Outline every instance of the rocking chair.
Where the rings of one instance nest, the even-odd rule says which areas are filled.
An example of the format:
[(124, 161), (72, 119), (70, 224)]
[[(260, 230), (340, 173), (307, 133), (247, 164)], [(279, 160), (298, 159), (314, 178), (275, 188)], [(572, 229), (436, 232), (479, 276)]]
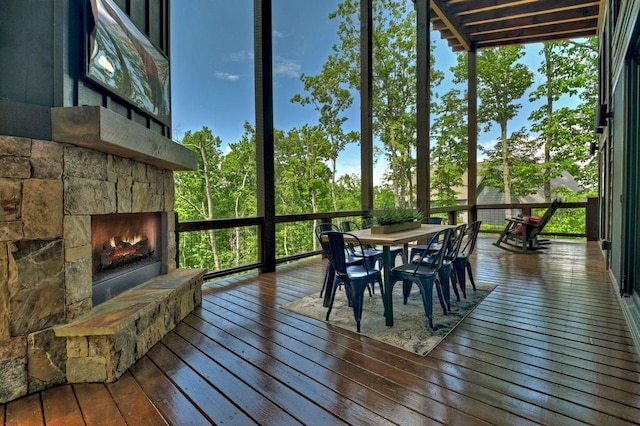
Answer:
[(537, 238), (562, 202), (558, 199), (555, 199), (548, 208), (542, 217), (527, 216), (523, 217), (506, 218), (507, 224), (494, 245), (503, 249), (511, 251), (516, 251), (529, 254), (538, 252), (541, 250), (548, 248), (549, 241)]

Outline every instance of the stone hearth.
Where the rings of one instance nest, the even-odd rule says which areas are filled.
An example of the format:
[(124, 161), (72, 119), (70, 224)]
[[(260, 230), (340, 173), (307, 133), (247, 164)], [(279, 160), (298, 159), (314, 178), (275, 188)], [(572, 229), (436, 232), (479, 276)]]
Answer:
[[(68, 381), (99, 381), (114, 380), (200, 302), (203, 270), (187, 272), (176, 269), (173, 171), (194, 169), (198, 163), (195, 154), (168, 139), (99, 106), (52, 109), (52, 141), (0, 135), (0, 403)], [(99, 214), (162, 212), (170, 218), (164, 231), (168, 234), (164, 269), (168, 273), (128, 291), (145, 295), (145, 309), (120, 318), (118, 331), (100, 329), (94, 336), (72, 325), (76, 321), (87, 321), (110, 307), (93, 308), (92, 300), (91, 216)], [(127, 340), (129, 347), (123, 348), (108, 339)], [(135, 300), (133, 293), (122, 294), (121, 299)], [(92, 365), (97, 366), (95, 371), (86, 370)], [(77, 359), (84, 355), (90, 357), (82, 361)]]

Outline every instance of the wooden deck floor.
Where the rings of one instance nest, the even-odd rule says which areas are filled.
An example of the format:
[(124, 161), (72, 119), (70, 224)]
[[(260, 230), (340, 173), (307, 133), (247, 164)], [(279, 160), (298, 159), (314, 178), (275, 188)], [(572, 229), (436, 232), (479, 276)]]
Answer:
[(221, 280), (205, 285), (203, 304), (115, 383), (61, 386), (0, 406), (0, 425), (163, 424), (189, 425), (222, 424), (396, 424), (405, 425), (446, 424), (558, 425), (589, 424), (610, 426), (640, 422), (640, 362), (596, 243), (554, 243), (546, 254), (530, 256), (505, 252), (489, 244), (495, 239), (481, 239), (473, 262), (476, 280), (500, 285), (428, 356), (420, 357), (279, 308), (282, 304), (319, 290), (323, 272), (323, 262), (315, 258), (280, 267), (278, 273)]

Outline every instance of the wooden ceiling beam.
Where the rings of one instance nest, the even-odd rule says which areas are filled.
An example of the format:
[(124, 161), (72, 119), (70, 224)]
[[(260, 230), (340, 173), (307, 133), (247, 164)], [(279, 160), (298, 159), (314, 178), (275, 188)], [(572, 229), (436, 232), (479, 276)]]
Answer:
[(571, 30), (549, 34), (540, 35), (536, 34), (531, 34), (519, 37), (496, 39), (491, 39), (485, 42), (477, 42), (478, 48), (504, 46), (518, 44), (527, 44), (539, 42), (559, 40), (564, 40), (587, 37), (592, 37), (598, 28), (594, 26), (591, 28), (585, 28), (581, 30)]
[(564, 16), (570, 16), (572, 11), (580, 13), (584, 16), (598, 16), (599, 10), (597, 1), (586, 4), (576, 5), (568, 7), (563, 5), (563, 8), (535, 10), (527, 10), (523, 8), (513, 10), (509, 13), (502, 14), (495, 12), (486, 12), (470, 14), (460, 18), (460, 25), (466, 28), (468, 26), (494, 22), (509, 22), (514, 19), (543, 19), (543, 15), (546, 15), (549, 21), (561, 21)]
[[(509, 28), (546, 25), (559, 24), (579, 21), (580, 20), (592, 19), (597, 16), (597, 9), (586, 11), (581, 8), (575, 8), (558, 14), (550, 13), (542, 13), (534, 16), (514, 17), (509, 17)], [(488, 32), (496, 32), (505, 30), (505, 25), (498, 25), (497, 23), (503, 24), (503, 21), (491, 21), (493, 22), (473, 23), (465, 25), (470, 35)], [(435, 23), (433, 28), (438, 29)]]
[(443, 1), (441, 0), (430, 0), (430, 5), (432, 12), (432, 16), (437, 16), (456, 37), (459, 42), (467, 52), (471, 50), (472, 43), (469, 39), (464, 29), (459, 22), (447, 9)]
[(431, 22), (433, 28), (439, 31), (442, 39), (446, 40), (452, 51), (470, 50), (470, 46), (483, 47), (490, 47), (506, 45), (593, 36), (597, 35), (599, 21), (604, 0), (504, 0), (500, 2), (493, 0), (429, 0), (433, 12)]
[(597, 28), (597, 17), (586, 21), (582, 21), (570, 23), (545, 25), (534, 28), (529, 27), (505, 30), (498, 35), (495, 33), (488, 33), (475, 35), (473, 40), (479, 43), (489, 41), (497, 41), (513, 39), (518, 39), (535, 37), (539, 38), (548, 36), (552, 36), (556, 34), (565, 34), (573, 32), (580, 32), (587, 28)]

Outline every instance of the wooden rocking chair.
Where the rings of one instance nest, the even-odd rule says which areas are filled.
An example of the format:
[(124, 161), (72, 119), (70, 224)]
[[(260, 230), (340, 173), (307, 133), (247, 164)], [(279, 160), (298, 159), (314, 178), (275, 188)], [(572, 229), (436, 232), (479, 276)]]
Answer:
[(516, 251), (529, 254), (538, 252), (549, 247), (549, 240), (538, 239), (538, 236), (546, 225), (561, 203), (560, 199), (555, 199), (548, 208), (542, 217), (528, 216), (524, 217), (506, 218), (507, 224), (494, 245), (503, 249), (511, 251)]

